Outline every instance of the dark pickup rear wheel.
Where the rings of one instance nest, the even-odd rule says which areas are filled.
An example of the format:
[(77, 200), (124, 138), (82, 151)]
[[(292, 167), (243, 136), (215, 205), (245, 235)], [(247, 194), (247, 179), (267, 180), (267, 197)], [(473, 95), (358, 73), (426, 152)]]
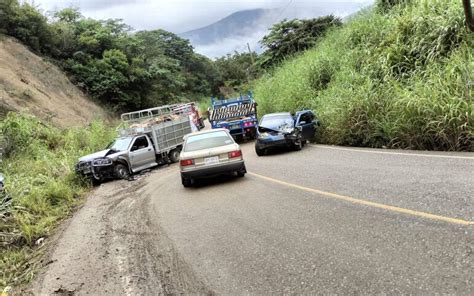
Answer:
[(129, 171), (127, 166), (123, 164), (117, 164), (114, 169), (115, 173), (115, 176), (120, 179), (129, 179), (130, 175)]

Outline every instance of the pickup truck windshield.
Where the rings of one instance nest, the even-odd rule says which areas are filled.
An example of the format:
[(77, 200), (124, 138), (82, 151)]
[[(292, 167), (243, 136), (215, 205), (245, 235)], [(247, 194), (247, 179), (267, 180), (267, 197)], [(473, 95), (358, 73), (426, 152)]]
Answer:
[(184, 151), (189, 152), (217, 147), (233, 144), (234, 142), (232, 138), (224, 131), (219, 131), (215, 132), (206, 133), (188, 137), (188, 138), (185, 144)]
[(283, 131), (294, 127), (294, 121), (291, 115), (279, 115), (277, 116), (271, 116), (263, 117), (260, 126), (266, 128), (271, 129), (277, 131)]
[(108, 145), (107, 149), (109, 149), (117, 151), (122, 151), (127, 150), (132, 140), (132, 138), (118, 138), (120, 139), (116, 139), (115, 141)]

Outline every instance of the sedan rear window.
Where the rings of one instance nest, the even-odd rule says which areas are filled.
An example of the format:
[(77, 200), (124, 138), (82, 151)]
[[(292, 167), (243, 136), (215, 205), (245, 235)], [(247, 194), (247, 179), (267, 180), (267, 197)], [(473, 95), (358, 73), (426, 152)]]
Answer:
[(189, 136), (186, 142), (184, 149), (185, 152), (189, 152), (217, 147), (233, 144), (234, 142), (232, 138), (224, 131), (218, 131), (216, 132), (206, 133), (197, 135)]

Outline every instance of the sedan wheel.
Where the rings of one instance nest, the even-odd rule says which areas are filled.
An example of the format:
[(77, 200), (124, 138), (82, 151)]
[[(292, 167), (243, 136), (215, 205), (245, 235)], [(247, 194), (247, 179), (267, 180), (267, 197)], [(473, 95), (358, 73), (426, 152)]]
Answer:
[(265, 155), (265, 150), (257, 147), (255, 147), (256, 154), (259, 156), (261, 156)]
[(194, 183), (192, 179), (183, 177), (182, 175), (181, 177), (182, 181), (182, 185), (185, 187), (191, 187), (193, 183)]
[(298, 151), (302, 150), (303, 144), (302, 145), (302, 141), (301, 139), (295, 142), (295, 144), (294, 148), (297, 152)]
[(240, 177), (244, 177), (247, 172), (246, 169), (245, 164), (244, 166), (241, 170), (237, 171), (237, 176)]

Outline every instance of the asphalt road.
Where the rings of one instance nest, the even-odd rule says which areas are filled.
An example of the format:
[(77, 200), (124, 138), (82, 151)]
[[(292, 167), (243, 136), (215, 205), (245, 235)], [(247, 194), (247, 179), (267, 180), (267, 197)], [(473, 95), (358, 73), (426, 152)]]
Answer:
[(253, 151), (253, 142), (241, 145), (249, 174), (244, 178), (221, 178), (200, 183), (197, 187), (186, 189), (181, 186), (177, 164), (158, 169), (134, 182), (118, 181), (102, 185), (69, 223), (59, 237), (48, 266), (33, 287), (33, 294), (43, 294), (72, 292), (79, 294), (221, 294), (225, 295), (324, 294), (443, 294), (474, 295), (474, 153), (437, 153), (346, 148), (311, 145), (298, 152), (282, 152), (258, 158)]

